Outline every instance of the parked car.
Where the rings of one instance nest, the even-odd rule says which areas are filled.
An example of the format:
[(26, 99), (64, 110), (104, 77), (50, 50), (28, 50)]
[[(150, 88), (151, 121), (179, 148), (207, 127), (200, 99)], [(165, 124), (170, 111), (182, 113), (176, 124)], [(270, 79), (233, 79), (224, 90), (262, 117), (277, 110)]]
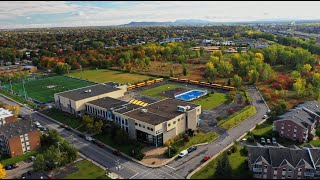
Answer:
[(93, 138), (89, 136), (84, 137), (87, 139), (85, 140), (92, 141), (93, 139)]
[(205, 162), (211, 158), (210, 156), (205, 156), (202, 160), (202, 162)]
[(119, 156), (121, 154), (120, 151), (116, 150), (115, 149), (112, 153), (117, 156)]
[(68, 126), (66, 126), (65, 128), (66, 130), (70, 130), (72, 129)]
[(48, 128), (43, 126), (39, 126), (41, 127), (37, 127), (42, 131), (48, 131)]
[(102, 148), (104, 147), (104, 144), (99, 142), (95, 143), (98, 144), (96, 145)]
[(188, 154), (188, 150), (184, 150), (180, 152), (178, 156), (181, 158)]
[(79, 137), (83, 138), (87, 137), (85, 135), (81, 133), (80, 135), (79, 133)]
[(266, 142), (264, 137), (261, 137), (261, 144), (265, 144)]
[(275, 137), (272, 137), (272, 143), (275, 144), (277, 143)]
[(31, 156), (28, 158), (32, 161), (33, 161), (37, 158), (35, 156)]
[(271, 114), (271, 110), (267, 110), (266, 114), (269, 115)]
[(187, 152), (188, 150), (188, 153), (190, 153), (196, 150), (197, 148), (197, 146), (190, 146), (192, 147), (188, 148)]
[(61, 124), (60, 127), (64, 128), (68, 127), (64, 124)]
[(265, 119), (269, 117), (267, 115), (263, 115), (263, 119)]
[(267, 144), (271, 144), (271, 140), (269, 139), (267, 139)]
[(40, 127), (42, 125), (37, 121), (36, 121), (33, 123), (37, 126), (35, 127)]
[(6, 169), (4, 170), (10, 170), (14, 168), (10, 165), (6, 165), (4, 168)]

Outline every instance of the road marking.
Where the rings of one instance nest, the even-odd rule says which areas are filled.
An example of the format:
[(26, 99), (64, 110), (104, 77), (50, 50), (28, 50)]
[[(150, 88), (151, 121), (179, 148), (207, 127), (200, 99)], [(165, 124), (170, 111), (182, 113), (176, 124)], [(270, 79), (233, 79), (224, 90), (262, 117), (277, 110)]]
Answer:
[(176, 169), (170, 166), (166, 165), (165, 166), (174, 170), (176, 170)]
[(136, 173), (135, 175), (129, 178), (130, 179), (132, 179), (140, 173)]
[(138, 179), (141, 179), (151, 173), (155, 171), (156, 170), (153, 170), (143, 176)]
[[(160, 169), (157, 169), (160, 171), (170, 176), (171, 177), (175, 178), (173, 179), (178, 179), (178, 178), (177, 178), (172, 175), (171, 175), (164, 171)], [(180, 177), (184, 179), (182, 176), (178, 175), (179, 178), (180, 178)], [(171, 172), (172, 173), (176, 175), (175, 173)]]

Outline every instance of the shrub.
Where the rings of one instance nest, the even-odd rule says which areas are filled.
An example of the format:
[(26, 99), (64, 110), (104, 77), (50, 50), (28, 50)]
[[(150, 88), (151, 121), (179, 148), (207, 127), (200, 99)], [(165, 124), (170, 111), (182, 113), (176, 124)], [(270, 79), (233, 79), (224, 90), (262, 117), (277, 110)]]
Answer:
[(238, 150), (237, 149), (236, 146), (232, 146), (231, 148), (231, 152), (234, 153)]
[(184, 140), (185, 142), (189, 142), (190, 139), (188, 135), (186, 133), (184, 136)]
[(220, 121), (224, 118), (220, 116), (219, 116), (215, 119), (217, 119), (217, 121)]

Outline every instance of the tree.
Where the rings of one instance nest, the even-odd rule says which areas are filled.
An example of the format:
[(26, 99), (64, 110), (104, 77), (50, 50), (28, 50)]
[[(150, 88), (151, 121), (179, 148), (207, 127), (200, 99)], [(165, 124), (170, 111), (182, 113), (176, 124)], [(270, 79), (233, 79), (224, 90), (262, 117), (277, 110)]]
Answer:
[(218, 179), (231, 179), (232, 175), (232, 169), (230, 165), (228, 157), (226, 153), (223, 153), (223, 157), (218, 160), (216, 170), (214, 174), (214, 177)]
[(201, 45), (199, 52), (200, 52), (200, 56), (203, 56), (205, 51), (203, 47)]
[(184, 63), (182, 67), (183, 69), (183, 75), (186, 76), (189, 74), (189, 70)]
[(19, 114), (20, 112), (20, 106), (18, 105), (5, 105), (5, 109), (7, 109), (13, 112), (13, 114), (16, 118)]
[(222, 51), (221, 50), (217, 50), (213, 52), (213, 55), (219, 58), (220, 61), (222, 56)]
[(123, 58), (120, 58), (119, 60), (119, 64), (122, 69), (124, 69), (125, 65), (125, 62)]
[(221, 61), (221, 62), (217, 64), (217, 69), (219, 73), (225, 77), (229, 76), (230, 74), (233, 70), (233, 66), (230, 62), (226, 61)]
[(215, 76), (217, 72), (216, 68), (215, 68), (213, 63), (212, 62), (208, 62), (206, 65), (205, 72), (206, 77), (208, 77), (212, 79), (214, 79)]
[(295, 70), (291, 72), (290, 75), (294, 78), (296, 79), (301, 77), (301, 75), (299, 71)]
[(40, 172), (44, 171), (44, 169), (46, 165), (44, 156), (42, 154), (38, 154), (36, 157), (35, 161), (33, 163), (33, 167), (34, 171), (38, 171), (36, 172), (40, 171)]
[(308, 73), (311, 71), (312, 67), (310, 64), (305, 64), (302, 69), (303, 72)]
[(94, 124), (94, 132), (97, 133), (97, 134), (102, 132), (103, 122), (102, 120), (97, 120)]
[(305, 94), (306, 80), (302, 78), (297, 78), (296, 82), (293, 84), (293, 88), (295, 92), (298, 97), (301, 97)]
[(259, 78), (259, 73), (254, 69), (255, 70), (250, 70), (248, 74), (249, 78), (249, 82), (252, 84), (256, 84), (254, 83), (258, 82)]
[(174, 69), (172, 69), (174, 68), (170, 69), (170, 77), (174, 77), (175, 76), (174, 73)]
[(6, 172), (2, 164), (0, 162), (0, 179), (4, 179), (6, 176)]
[(231, 81), (231, 84), (235, 87), (240, 87), (242, 84), (242, 78), (240, 76), (236, 75), (235, 74)]
[(261, 76), (263, 80), (267, 80), (273, 77), (273, 71), (272, 67), (268, 64), (264, 64), (264, 68), (263, 68)]
[(199, 58), (200, 56), (200, 52), (198, 51), (196, 51), (196, 57)]

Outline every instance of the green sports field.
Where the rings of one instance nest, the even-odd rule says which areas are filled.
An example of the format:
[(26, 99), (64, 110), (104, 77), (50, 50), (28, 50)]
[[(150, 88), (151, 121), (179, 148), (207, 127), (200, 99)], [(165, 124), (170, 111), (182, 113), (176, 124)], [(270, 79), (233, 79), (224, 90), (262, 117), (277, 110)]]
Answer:
[[(54, 76), (50, 77), (38, 79), (27, 81), (25, 83), (25, 87), (28, 98), (29, 97), (43, 103), (47, 102), (55, 100), (54, 99), (54, 94), (56, 93), (74, 89), (91, 85), (95, 84), (93, 83), (74, 79), (63, 76)], [(23, 86), (22, 82), (18, 83), (12, 84), (13, 91), (14, 91), (24, 96)], [(10, 89), (10, 85), (8, 84), (4, 86), (6, 89)]]

